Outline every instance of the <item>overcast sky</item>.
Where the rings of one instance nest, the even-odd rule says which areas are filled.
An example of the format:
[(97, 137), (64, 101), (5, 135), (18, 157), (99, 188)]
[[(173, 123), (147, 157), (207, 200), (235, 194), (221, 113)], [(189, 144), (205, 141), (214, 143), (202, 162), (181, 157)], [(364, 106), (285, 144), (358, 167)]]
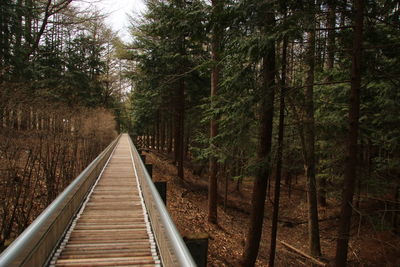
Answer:
[(87, 6), (95, 7), (95, 8), (100, 10), (107, 14), (106, 23), (119, 33), (119, 36), (125, 41), (130, 40), (127, 29), (129, 25), (129, 21), (128, 14), (133, 16), (137, 16), (146, 9), (145, 5), (143, 0), (86, 0), (84, 1), (79, 1), (75, 2), (82, 8), (87, 8)]

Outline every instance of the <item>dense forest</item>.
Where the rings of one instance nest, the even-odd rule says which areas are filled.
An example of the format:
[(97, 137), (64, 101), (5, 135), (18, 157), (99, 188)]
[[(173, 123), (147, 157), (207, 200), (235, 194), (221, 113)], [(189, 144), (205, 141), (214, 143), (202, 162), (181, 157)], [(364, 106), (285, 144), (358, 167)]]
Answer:
[[(133, 130), (139, 142), (150, 148), (172, 156), (178, 179), (185, 180), (184, 168), (190, 164), (203, 171), (208, 178), (208, 222), (218, 224), (218, 193), (233, 194), (238, 194), (243, 181), (253, 181), (249, 223), (240, 265), (253, 267), (258, 254), (264, 215), (271, 217), (269, 266), (273, 266), (279, 214), (280, 187), (292, 185), (291, 177), (304, 176), (307, 208), (305, 212), (308, 223), (308, 255), (317, 258), (321, 256), (321, 237), (319, 222), (320, 212), (341, 206), (337, 213), (334, 263), (338, 266), (346, 266), (349, 239), (354, 232), (351, 215), (367, 218), (363, 223), (397, 234), (399, 230), (399, 138), (400, 56), (398, 48), (400, 44), (400, 7), (398, 1), (255, 1), (251, 0), (241, 1), (216, 0), (208, 1), (147, 1), (148, 9), (143, 18), (132, 22), (131, 30), (133, 42), (128, 45), (126, 58), (135, 62), (135, 67), (130, 75), (134, 85), (130, 100), (132, 108)], [(227, 183), (236, 183), (238, 191), (227, 192)], [(269, 198), (273, 203), (273, 209), (265, 210), (265, 203)]]
[[(240, 202), (248, 203), (243, 214), (246, 218), (244, 239), (238, 259), (223, 264), (234, 266), (274, 265), (280, 232), (287, 230), (282, 225), (296, 225), (293, 216), (298, 209), (306, 223), (304, 254), (311, 263), (319, 265), (330, 262), (336, 266), (345, 266), (348, 261), (355, 265), (398, 266), (400, 222), (400, 3), (393, 0), (319, 0), (315, 1), (247, 0), (146, 0), (147, 9), (141, 18), (131, 18), (131, 41), (123, 43), (104, 21), (104, 16), (98, 11), (78, 9), (79, 1), (65, 0), (2, 0), (0, 4), (0, 210), (0, 250), (4, 249), (65, 187), (120, 132), (129, 131), (138, 147), (145, 148), (154, 156), (168, 158), (175, 167), (174, 180), (194, 191), (202, 180), (207, 186), (207, 215), (203, 224), (222, 225), (221, 219), (234, 207), (237, 211)], [(354, 238), (370, 232), (382, 247), (378, 261), (367, 261), (357, 256), (372, 248), (355, 248)], [(289, 264), (281, 256), (275, 263), (281, 267)], [(329, 220), (330, 233), (320, 225)]]

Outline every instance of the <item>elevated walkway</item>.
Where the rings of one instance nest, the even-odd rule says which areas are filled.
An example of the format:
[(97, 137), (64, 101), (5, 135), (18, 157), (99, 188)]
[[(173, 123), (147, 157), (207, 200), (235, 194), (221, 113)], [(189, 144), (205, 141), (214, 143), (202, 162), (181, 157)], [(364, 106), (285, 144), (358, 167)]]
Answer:
[(156, 245), (138, 181), (134, 170), (131, 149), (127, 135), (122, 135), (111, 157), (87, 198), (52, 260), (51, 266), (109, 266), (124, 265), (159, 266), (160, 261), (157, 252)]
[(125, 266), (196, 266), (186, 246), (182, 240), (165, 207), (135, 147), (127, 134), (122, 134), (85, 169), (65, 190), (0, 256), (0, 266)]

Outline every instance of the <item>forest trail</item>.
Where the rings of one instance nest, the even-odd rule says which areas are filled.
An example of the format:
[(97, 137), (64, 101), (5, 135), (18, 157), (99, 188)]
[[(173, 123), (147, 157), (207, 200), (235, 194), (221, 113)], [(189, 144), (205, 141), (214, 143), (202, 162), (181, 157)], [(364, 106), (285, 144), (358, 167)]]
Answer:
[(52, 260), (51, 266), (99, 266), (114, 265), (112, 266), (139, 264), (143, 266), (159, 266), (160, 261), (156, 251), (156, 245), (153, 235), (144, 203), (141, 190), (138, 184), (138, 180), (133, 162), (128, 136), (123, 134), (114, 152), (97, 182), (93, 188)]

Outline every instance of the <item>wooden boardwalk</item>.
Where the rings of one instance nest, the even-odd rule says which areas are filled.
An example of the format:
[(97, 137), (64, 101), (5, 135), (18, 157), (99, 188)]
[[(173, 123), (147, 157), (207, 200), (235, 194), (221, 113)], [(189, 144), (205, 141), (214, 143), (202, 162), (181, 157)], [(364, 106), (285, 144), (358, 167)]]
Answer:
[(73, 222), (60, 246), (56, 251), (49, 266), (160, 266), (160, 261), (158, 256), (155, 242), (134, 169), (128, 135), (122, 135), (109, 161)]

